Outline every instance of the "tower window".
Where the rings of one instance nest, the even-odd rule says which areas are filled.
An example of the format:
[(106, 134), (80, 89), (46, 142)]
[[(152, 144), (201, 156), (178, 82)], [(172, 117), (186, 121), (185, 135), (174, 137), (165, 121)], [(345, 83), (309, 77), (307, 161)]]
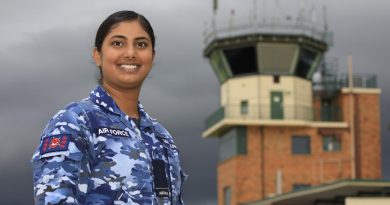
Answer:
[(278, 75), (274, 75), (273, 78), (273, 82), (276, 84), (280, 83), (280, 76)]
[(292, 139), (292, 154), (297, 155), (307, 155), (311, 153), (310, 142), (310, 137), (308, 136), (293, 136)]
[(225, 187), (223, 191), (224, 205), (231, 205), (231, 188), (229, 187)]
[(247, 47), (237, 48), (231, 49), (227, 49), (223, 51), (225, 55), (231, 69), (233, 75), (239, 75), (244, 74), (257, 73), (257, 71), (256, 50), (254, 46), (251, 46)]
[(340, 151), (341, 149), (341, 141), (340, 137), (332, 135), (327, 135), (329, 136), (323, 136), (323, 149), (325, 152), (329, 152)]
[(248, 101), (246, 100), (242, 101), (241, 100), (240, 109), (241, 115), (247, 115), (248, 113)]
[(238, 155), (245, 154), (246, 154), (246, 127), (236, 127), (231, 129), (224, 134), (219, 138), (219, 155), (220, 161), (222, 161)]
[(314, 51), (308, 49), (302, 48), (301, 49), (297, 66), (296, 75), (303, 78), (306, 78), (317, 56), (317, 53)]
[(275, 42), (271, 43), (258, 43), (258, 53), (259, 61), (258, 59), (260, 70), (263, 73), (288, 74), (291, 74), (291, 69), (293, 66), (294, 60), (299, 50), (298, 45), (291, 44), (287, 43), (278, 43)]
[(303, 184), (295, 183), (297, 184), (293, 184), (293, 191), (298, 191), (310, 188), (311, 186), (308, 184)]

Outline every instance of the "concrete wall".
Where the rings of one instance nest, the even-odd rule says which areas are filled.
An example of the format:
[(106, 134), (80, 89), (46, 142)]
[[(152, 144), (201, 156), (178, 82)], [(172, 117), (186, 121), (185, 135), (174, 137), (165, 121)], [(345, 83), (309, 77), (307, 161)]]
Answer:
[(263, 118), (267, 119), (270, 118), (271, 102), (271, 91), (283, 92), (284, 114), (285, 117), (290, 119), (295, 116), (311, 116), (312, 98), (312, 85), (310, 81), (293, 76), (280, 76), (280, 83), (273, 83), (273, 76), (267, 76), (261, 75), (253, 76), (249, 76), (230, 79), (223, 84), (220, 89), (221, 93), (221, 106), (229, 105), (230, 106), (225, 112), (230, 114), (230, 116), (236, 117), (240, 116), (240, 105), (241, 101), (247, 100), (249, 104), (249, 116), (253, 118)]
[(390, 197), (371, 197), (367, 198), (359, 197), (347, 197), (345, 201), (345, 205), (389, 205), (390, 203)]

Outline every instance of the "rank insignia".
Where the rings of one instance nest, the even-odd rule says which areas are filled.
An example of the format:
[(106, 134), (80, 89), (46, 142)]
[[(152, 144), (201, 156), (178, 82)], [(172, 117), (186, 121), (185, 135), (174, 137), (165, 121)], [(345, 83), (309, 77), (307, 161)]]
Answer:
[(43, 154), (51, 152), (64, 151), (68, 150), (68, 148), (70, 140), (70, 135), (68, 134), (62, 134), (60, 135), (48, 136), (44, 138), (41, 144), (40, 150), (40, 154), (43, 155)]

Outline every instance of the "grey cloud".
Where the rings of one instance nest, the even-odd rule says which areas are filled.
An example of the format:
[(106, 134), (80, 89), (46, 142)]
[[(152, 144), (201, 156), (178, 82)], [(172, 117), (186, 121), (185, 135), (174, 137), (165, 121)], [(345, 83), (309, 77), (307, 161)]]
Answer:
[[(205, 118), (217, 109), (219, 104), (219, 85), (215, 76), (206, 59), (202, 58), (204, 21), (209, 21), (212, 13), (210, 1), (188, 1), (166, 0), (157, 10), (156, 1), (119, 1), (115, 3), (100, 0), (96, 1), (66, 1), (59, 2), (47, 1), (34, 2), (26, 0), (22, 8), (13, 1), (0, 8), (1, 14), (0, 23), (11, 29), (0, 34), (0, 58), (2, 74), (0, 76), (0, 131), (0, 158), (1, 170), (0, 181), (19, 185), (17, 196), (14, 189), (0, 188), (0, 204), (32, 204), (31, 169), (28, 162), (33, 150), (37, 146), (40, 134), (49, 117), (69, 102), (86, 97), (95, 84), (96, 69), (90, 56), (95, 32), (99, 23), (111, 12), (122, 9), (134, 9), (146, 15), (152, 23), (157, 35), (157, 58), (153, 69), (143, 88), (141, 99), (147, 111), (166, 125), (173, 135), (180, 150), (184, 168), (191, 176), (185, 186), (185, 198), (188, 204), (208, 205), (216, 203), (216, 167), (218, 155), (217, 139), (201, 139)], [(335, 46), (330, 49), (329, 56), (339, 57), (341, 71), (346, 72), (346, 55), (351, 52), (354, 56), (355, 71), (377, 74), (382, 92), (382, 162), (384, 176), (390, 179), (390, 141), (388, 127), (390, 112), (385, 106), (390, 103), (388, 57), (390, 46), (386, 38), (390, 27), (384, 22), (375, 24), (390, 15), (385, 8), (390, 2), (377, 0), (371, 2), (351, 0), (344, 2), (359, 4), (355, 7), (340, 6), (339, 0), (322, 1), (328, 5), (329, 24), (335, 35)], [(233, 6), (238, 6), (237, 11), (242, 13), (251, 6), (243, 4), (238, 5), (232, 0), (220, 1), (221, 9), (220, 13), (228, 13)], [(279, 1), (290, 8), (298, 5), (285, 1)], [(258, 4), (261, 11), (262, 0)]]

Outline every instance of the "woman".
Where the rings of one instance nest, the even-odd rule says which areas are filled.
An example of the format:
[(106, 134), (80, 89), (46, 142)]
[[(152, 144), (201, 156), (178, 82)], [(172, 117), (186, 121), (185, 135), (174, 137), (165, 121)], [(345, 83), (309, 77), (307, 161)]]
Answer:
[(93, 205), (124, 204), (183, 204), (181, 197), (181, 187), (186, 177), (180, 166), (178, 152), (171, 136), (164, 127), (148, 115), (138, 100), (142, 84), (151, 69), (155, 53), (155, 37), (152, 27), (145, 17), (132, 11), (119, 11), (109, 16), (100, 26), (97, 32), (93, 57), (100, 71), (101, 76), (98, 87), (90, 93), (89, 98), (70, 104), (60, 111), (50, 120), (41, 137), (41, 142), (33, 156), (33, 163), (35, 204), (89, 204)]

